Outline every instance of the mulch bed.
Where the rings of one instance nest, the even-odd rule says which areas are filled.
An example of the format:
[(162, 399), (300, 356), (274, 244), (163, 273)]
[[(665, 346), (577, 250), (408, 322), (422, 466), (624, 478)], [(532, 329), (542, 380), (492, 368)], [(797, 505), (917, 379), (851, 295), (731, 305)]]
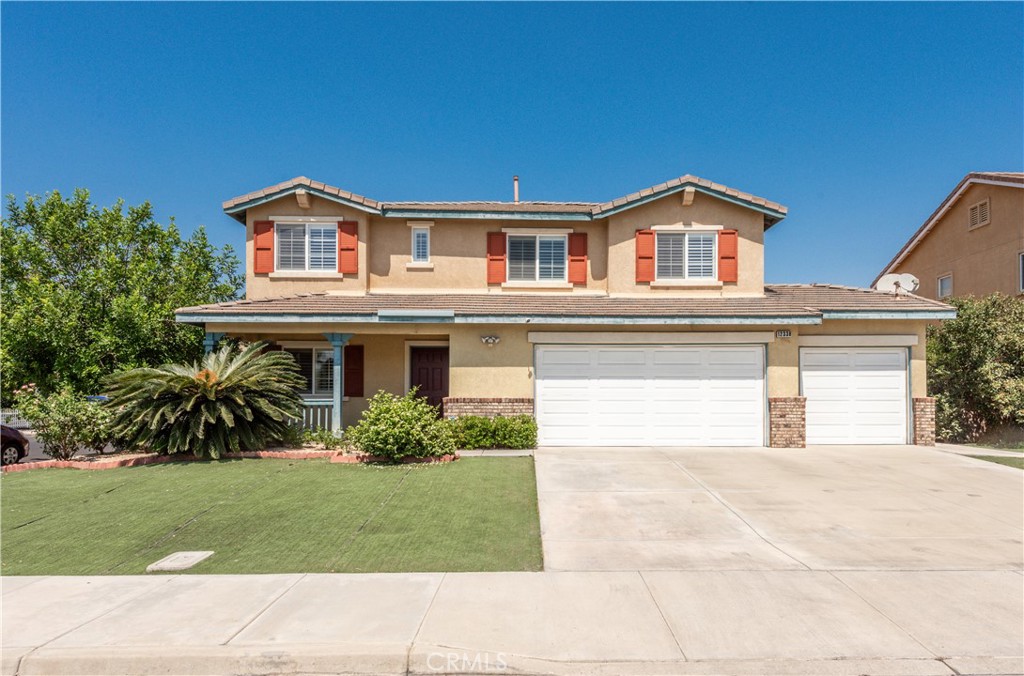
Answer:
[[(27, 471), (35, 469), (62, 468), (89, 470), (102, 470), (174, 462), (185, 462), (198, 461), (195, 457), (184, 455), (170, 455), (146, 454), (122, 454), (115, 456), (90, 456), (80, 457), (70, 460), (51, 460), (27, 462), (3, 466), (3, 473)], [(302, 450), (273, 450), (253, 451), (225, 454), (222, 459), (274, 458), (299, 460), (321, 458), (330, 458), (331, 463), (355, 464), (366, 463), (384, 463), (389, 461), (378, 456), (334, 450), (300, 449)], [(434, 463), (451, 462), (459, 459), (459, 453), (444, 456), (424, 458), (404, 458), (400, 463)]]

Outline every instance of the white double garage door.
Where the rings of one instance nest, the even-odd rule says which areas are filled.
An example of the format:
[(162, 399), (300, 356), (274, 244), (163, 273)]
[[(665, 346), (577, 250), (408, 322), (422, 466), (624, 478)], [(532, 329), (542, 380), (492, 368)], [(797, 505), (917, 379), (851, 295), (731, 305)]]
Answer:
[[(540, 446), (765, 446), (767, 439), (766, 420), (765, 345), (710, 346), (540, 345), (535, 348), (536, 404)], [(801, 348), (800, 353), (801, 392), (807, 399), (807, 444), (901, 444), (907, 442), (907, 348)]]

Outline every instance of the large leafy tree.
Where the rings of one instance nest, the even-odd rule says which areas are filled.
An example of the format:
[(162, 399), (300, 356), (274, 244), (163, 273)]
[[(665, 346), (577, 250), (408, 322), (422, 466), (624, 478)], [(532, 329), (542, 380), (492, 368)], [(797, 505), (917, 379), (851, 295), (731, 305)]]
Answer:
[(7, 214), (0, 229), (2, 256), (0, 263), (0, 363), (5, 401), (13, 388), (29, 381), (49, 392), (66, 386), (89, 395), (101, 391), (104, 376), (121, 369), (195, 360), (202, 355), (202, 330), (174, 322), (174, 310), (178, 307), (236, 299), (243, 285), (238, 260), (231, 247), (213, 247), (201, 227), (185, 239), (172, 220), (167, 227), (156, 222), (149, 202), (126, 207), (123, 201), (102, 209), (91, 202), (88, 191), (77, 189), (69, 199), (55, 191), (44, 196), (28, 196), (22, 205), (12, 196), (7, 197)]
[(1006, 426), (1024, 427), (1024, 295), (1013, 297), (997, 294), (982, 298), (955, 298), (949, 301), (957, 310), (957, 318), (929, 328), (928, 345), (928, 391), (937, 398), (937, 432), (941, 439), (953, 441), (974, 441), (990, 429)]

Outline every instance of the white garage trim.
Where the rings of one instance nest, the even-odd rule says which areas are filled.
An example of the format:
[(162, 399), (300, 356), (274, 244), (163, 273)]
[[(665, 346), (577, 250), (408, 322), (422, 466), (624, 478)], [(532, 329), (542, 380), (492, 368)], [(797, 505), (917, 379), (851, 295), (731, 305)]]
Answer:
[(909, 444), (910, 432), (913, 428), (910, 401), (910, 350), (906, 347), (800, 347), (800, 394), (806, 398), (806, 440), (808, 445), (843, 444)]
[(766, 350), (764, 345), (608, 345), (535, 345), (535, 402), (540, 446), (763, 446), (765, 442), (766, 401)]
[(622, 345), (645, 344), (657, 345), (686, 344), (700, 345), (733, 344), (746, 344), (750, 345), (772, 343), (775, 338), (774, 332), (759, 331), (755, 332), (610, 332), (592, 333), (575, 331), (577, 332), (528, 332), (528, 342), (536, 344), (618, 344)]
[(916, 346), (920, 340), (916, 334), (908, 334), (904, 335), (802, 335), (798, 337), (798, 345), (802, 347), (857, 347), (862, 346), (866, 347), (873, 346), (881, 347), (896, 346)]

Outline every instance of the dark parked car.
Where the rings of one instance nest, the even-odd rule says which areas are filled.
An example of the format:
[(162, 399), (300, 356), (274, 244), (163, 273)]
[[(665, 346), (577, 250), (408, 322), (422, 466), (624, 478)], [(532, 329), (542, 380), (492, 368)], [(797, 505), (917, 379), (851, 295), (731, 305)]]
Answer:
[(13, 428), (6, 425), (0, 425), (0, 433), (2, 433), (2, 444), (0, 444), (0, 459), (3, 465), (7, 465), (16, 463), (26, 456), (29, 450), (29, 442), (21, 432)]

